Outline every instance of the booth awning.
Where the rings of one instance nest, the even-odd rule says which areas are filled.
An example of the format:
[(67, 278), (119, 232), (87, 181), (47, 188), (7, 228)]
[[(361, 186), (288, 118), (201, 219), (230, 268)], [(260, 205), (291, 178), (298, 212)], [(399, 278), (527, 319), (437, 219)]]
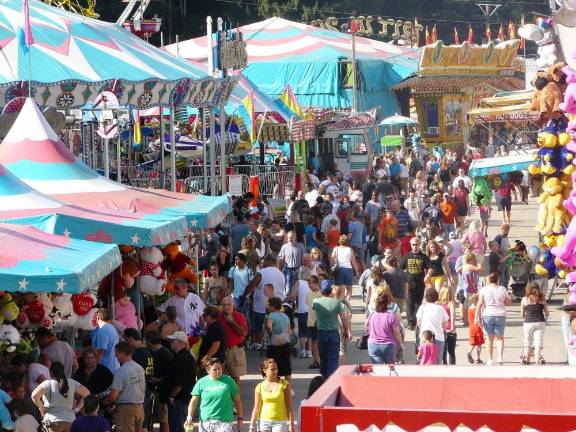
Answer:
[(539, 113), (531, 110), (531, 103), (525, 103), (523, 104), (495, 107), (481, 108), (470, 110), (467, 115), (468, 122), (470, 124), (481, 121), (487, 122), (506, 121), (536, 121), (539, 117)]
[(469, 171), (469, 177), (478, 177), (520, 171), (526, 169), (534, 160), (531, 153), (517, 155), (474, 160), (470, 166)]

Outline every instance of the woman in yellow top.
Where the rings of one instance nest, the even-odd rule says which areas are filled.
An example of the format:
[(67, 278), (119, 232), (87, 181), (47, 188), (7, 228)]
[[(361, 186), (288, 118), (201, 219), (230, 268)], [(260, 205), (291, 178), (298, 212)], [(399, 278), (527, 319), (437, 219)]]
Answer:
[(260, 432), (295, 432), (294, 417), (292, 407), (292, 391), (289, 382), (282, 377), (278, 377), (278, 367), (275, 360), (268, 358), (261, 363), (260, 368), (264, 381), (257, 385), (255, 391), (255, 401), (250, 424), (249, 430), (253, 432), (257, 420), (258, 420)]

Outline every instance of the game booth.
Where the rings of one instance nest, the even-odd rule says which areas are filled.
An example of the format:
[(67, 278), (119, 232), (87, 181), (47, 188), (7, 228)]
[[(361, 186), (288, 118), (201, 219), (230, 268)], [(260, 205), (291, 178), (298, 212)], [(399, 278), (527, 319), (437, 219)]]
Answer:
[(529, 368), (518, 366), (486, 367), (465, 366), (357, 365), (347, 365), (339, 368), (310, 399), (303, 402), (301, 409), (301, 431), (305, 432), (450, 431), (497, 431), (501, 432), (534, 431), (568, 431), (576, 429), (576, 410), (571, 398), (576, 379), (573, 369), (562, 366), (553, 366), (542, 368)]

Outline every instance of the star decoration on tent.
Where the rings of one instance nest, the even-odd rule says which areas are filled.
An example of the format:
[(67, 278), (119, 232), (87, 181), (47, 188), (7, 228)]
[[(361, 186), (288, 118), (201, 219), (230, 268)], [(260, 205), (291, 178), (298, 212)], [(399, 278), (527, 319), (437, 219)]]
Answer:
[(197, 227), (198, 223), (199, 222), (195, 219), (192, 219), (191, 222), (190, 222), (193, 227)]
[(64, 288), (66, 284), (66, 281), (65, 283), (63, 277), (60, 281), (56, 282), (57, 287), (57, 291), (60, 292), (64, 292)]
[(28, 282), (25, 277), (23, 279), (18, 282), (19, 286), (19, 291), (25, 292), (27, 289), (27, 285), (29, 284), (29, 280)]
[(131, 238), (132, 244), (134, 245), (138, 245), (139, 241), (140, 241), (140, 237), (136, 234), (134, 234)]

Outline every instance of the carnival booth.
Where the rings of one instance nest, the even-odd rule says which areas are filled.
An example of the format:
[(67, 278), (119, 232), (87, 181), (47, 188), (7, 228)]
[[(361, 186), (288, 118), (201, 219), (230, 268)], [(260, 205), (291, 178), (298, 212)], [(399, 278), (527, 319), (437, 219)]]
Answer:
[(524, 79), (516, 77), (517, 72), (522, 73), (523, 66), (517, 55), (520, 40), (511, 40), (502, 43), (491, 42), (483, 46), (471, 45), (466, 41), (459, 45), (445, 46), (442, 41), (424, 47), (421, 54), (419, 69), (416, 76), (397, 84), (394, 88), (398, 90), (409, 89), (416, 105), (422, 139), (430, 147), (441, 144), (463, 148), (463, 144), (470, 142), (470, 130), (464, 115), (470, 110), (479, 106), (482, 100), (500, 91), (518, 90), (524, 88)]
[[(301, 404), (301, 432), (331, 431), (340, 432), (461, 431), (480, 430), (503, 431), (567, 431), (576, 429), (576, 412), (571, 399), (576, 380), (571, 369), (560, 366), (552, 366), (544, 368), (527, 368), (519, 366), (509, 366), (494, 368), (481, 368), (470, 366), (415, 366), (360, 365), (356, 366), (341, 366), (313, 396)], [(475, 397), (469, 398), (461, 396), (464, 389)]]
[(190, 227), (200, 229), (216, 226), (225, 217), (229, 210), (228, 198), (200, 196), (153, 189), (140, 189), (126, 186), (101, 176), (81, 162), (63, 145), (42, 116), (35, 102), (28, 99), (9, 133), (0, 146), (0, 160), (10, 172), (36, 190), (62, 202), (76, 206), (90, 205), (101, 209), (145, 213), (152, 219), (166, 219), (184, 217)]

